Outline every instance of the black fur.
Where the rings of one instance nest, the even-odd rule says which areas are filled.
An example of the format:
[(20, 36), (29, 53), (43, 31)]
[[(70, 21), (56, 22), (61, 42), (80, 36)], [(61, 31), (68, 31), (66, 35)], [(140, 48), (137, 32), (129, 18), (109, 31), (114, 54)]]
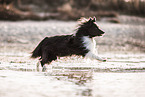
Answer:
[(75, 55), (73, 54), (77, 55), (81, 55), (84, 56), (89, 52), (83, 45), (82, 37), (85, 36), (89, 36), (91, 38), (96, 36), (100, 36), (105, 33), (99, 29), (95, 23), (95, 17), (92, 21), (91, 17), (88, 22), (87, 20), (86, 22), (81, 24), (78, 29), (75, 35), (68, 35), (58, 36), (50, 37), (46, 37), (43, 39), (32, 53), (32, 58), (40, 57), (41, 66), (43, 67), (43, 65), (47, 63), (51, 63), (52, 61), (57, 59), (57, 57), (68, 56)]

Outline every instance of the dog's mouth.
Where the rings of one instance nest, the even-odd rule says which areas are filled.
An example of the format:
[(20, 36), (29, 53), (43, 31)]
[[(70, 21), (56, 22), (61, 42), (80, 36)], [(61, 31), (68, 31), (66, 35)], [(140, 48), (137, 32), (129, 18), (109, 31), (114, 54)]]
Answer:
[(97, 35), (99, 36), (103, 36), (105, 34), (103, 33), (101, 34)]

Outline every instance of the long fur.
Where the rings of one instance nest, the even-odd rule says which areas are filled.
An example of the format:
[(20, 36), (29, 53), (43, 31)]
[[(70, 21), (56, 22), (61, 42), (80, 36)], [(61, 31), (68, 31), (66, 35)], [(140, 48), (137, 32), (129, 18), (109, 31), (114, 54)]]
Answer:
[(53, 37), (45, 37), (38, 45), (32, 53), (32, 58), (40, 57), (40, 61), (42, 66), (47, 63), (51, 63), (52, 61), (57, 59), (57, 57), (67, 56), (76, 55), (80, 55), (84, 57), (88, 57), (92, 59), (96, 59), (100, 61), (106, 61), (96, 55), (96, 49), (95, 51), (96, 43), (93, 37), (100, 36), (105, 33), (104, 32), (98, 28), (98, 27), (95, 22), (95, 17), (94, 19), (90, 18), (89, 20), (81, 24), (78, 29), (76, 33), (72, 35), (55, 36)]

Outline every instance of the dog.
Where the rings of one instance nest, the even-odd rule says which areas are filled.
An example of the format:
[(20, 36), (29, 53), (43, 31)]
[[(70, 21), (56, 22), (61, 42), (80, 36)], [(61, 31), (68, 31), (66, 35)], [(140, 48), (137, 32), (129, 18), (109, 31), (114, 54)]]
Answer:
[(40, 57), (40, 62), (43, 69), (41, 70), (44, 71), (45, 71), (45, 67), (44, 66), (46, 63), (49, 64), (54, 60), (56, 60), (58, 56), (59, 57), (75, 55), (79, 55), (84, 57), (88, 57), (92, 59), (95, 59), (104, 62), (107, 60), (101, 58), (95, 53), (96, 51), (96, 43), (94, 39), (94, 37), (98, 36), (102, 36), (105, 32), (104, 32), (101, 30), (99, 28), (96, 23), (96, 18), (94, 17), (95, 18), (90, 18), (86, 21), (83, 23), (81, 23), (76, 31), (76, 33), (71, 35), (64, 35), (60, 36), (46, 37), (42, 40), (34, 50), (31, 57), (34, 58)]

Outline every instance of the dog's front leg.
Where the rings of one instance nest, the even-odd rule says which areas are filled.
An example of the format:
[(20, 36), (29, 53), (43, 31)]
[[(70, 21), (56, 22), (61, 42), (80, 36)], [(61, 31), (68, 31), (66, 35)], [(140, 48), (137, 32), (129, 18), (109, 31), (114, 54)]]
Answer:
[(87, 57), (91, 59), (95, 59), (103, 62), (106, 62), (106, 60), (101, 58), (95, 54), (91, 52), (89, 52), (86, 54), (86, 58)]
[(106, 59), (102, 59), (101, 57), (94, 55), (93, 54), (94, 59), (104, 62), (106, 62)]

